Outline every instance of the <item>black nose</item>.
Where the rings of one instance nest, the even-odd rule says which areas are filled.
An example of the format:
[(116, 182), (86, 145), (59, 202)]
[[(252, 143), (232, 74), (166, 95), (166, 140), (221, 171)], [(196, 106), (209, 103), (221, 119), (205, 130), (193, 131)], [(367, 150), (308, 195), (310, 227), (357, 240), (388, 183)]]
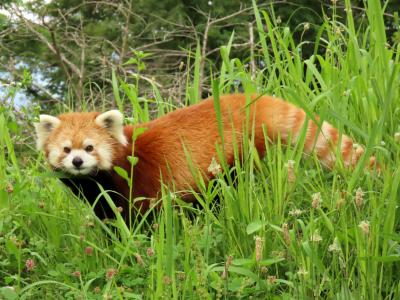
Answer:
[(79, 157), (74, 157), (72, 161), (72, 163), (74, 166), (78, 168), (83, 164), (83, 160)]

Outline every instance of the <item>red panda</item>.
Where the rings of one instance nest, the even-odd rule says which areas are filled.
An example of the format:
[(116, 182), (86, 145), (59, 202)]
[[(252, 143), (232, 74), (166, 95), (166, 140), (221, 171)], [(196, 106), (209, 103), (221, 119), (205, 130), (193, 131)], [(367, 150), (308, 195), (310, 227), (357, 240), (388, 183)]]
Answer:
[[(62, 180), (69, 185), (76, 194), (81, 193), (93, 204), (100, 192), (95, 180), (107, 190), (113, 190), (112, 198), (117, 206), (121, 206), (127, 218), (128, 203), (126, 199), (140, 197), (151, 200), (159, 196), (161, 188), (161, 177), (164, 184), (171, 185), (178, 191), (190, 188), (197, 189), (191, 167), (198, 169), (204, 176), (206, 182), (213, 176), (207, 171), (213, 159), (217, 159), (216, 144), (222, 143), (213, 98), (209, 98), (194, 105), (179, 109), (152, 121), (134, 126), (123, 126), (123, 116), (119, 111), (113, 110), (103, 113), (96, 112), (82, 113), (68, 113), (57, 116), (41, 115), (39, 122), (35, 124), (37, 139), (37, 148), (44, 151), (47, 160), (54, 169), (69, 174), (71, 178)], [(290, 139), (292, 144), (297, 142), (304, 127), (305, 135), (304, 152), (309, 153), (315, 152), (320, 161), (329, 167), (334, 167), (337, 152), (346, 166), (354, 166), (364, 151), (362, 147), (356, 147), (351, 138), (345, 135), (339, 136), (338, 130), (326, 122), (319, 125), (307, 118), (303, 110), (285, 101), (268, 96), (252, 96), (248, 109), (249, 131), (254, 133), (254, 144), (261, 156), (265, 151), (265, 131), (269, 140), (274, 141), (279, 137), (284, 143)], [(225, 161), (232, 166), (234, 159), (234, 139), (240, 140), (239, 134), (244, 132), (246, 117), (246, 97), (243, 93), (220, 96), (220, 105)], [(133, 148), (138, 161), (133, 170), (133, 194), (130, 196), (130, 189), (126, 181), (113, 170), (116, 165), (131, 173), (131, 164), (127, 157), (132, 155)], [(105, 217), (112, 216), (109, 209), (107, 214), (104, 207), (100, 207), (95, 211), (98, 216)], [(132, 146), (132, 137), (137, 128), (145, 128), (144, 132), (140, 134)], [(150, 201), (140, 201), (141, 210), (146, 211)], [(187, 162), (188, 153), (192, 165)], [(375, 163), (372, 156), (371, 164)]]

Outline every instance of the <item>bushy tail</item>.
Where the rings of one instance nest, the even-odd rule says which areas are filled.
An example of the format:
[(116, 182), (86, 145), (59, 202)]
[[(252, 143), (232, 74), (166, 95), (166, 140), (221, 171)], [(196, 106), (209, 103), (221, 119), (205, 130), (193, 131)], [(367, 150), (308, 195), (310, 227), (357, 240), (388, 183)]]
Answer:
[[(267, 110), (262, 113), (267, 116), (266, 124), (269, 136), (273, 139), (279, 135), (283, 141), (288, 140), (291, 134), (291, 143), (294, 144), (298, 141), (302, 133), (306, 130), (304, 150), (307, 154), (315, 153), (321, 162), (330, 168), (333, 167), (337, 159), (337, 154), (339, 154), (345, 166), (350, 167), (354, 167), (357, 163), (364, 152), (364, 148), (358, 144), (354, 143), (352, 139), (345, 134), (339, 135), (339, 131), (330, 124), (324, 121), (320, 126), (315, 122), (307, 117), (305, 112), (301, 109), (291, 104), (281, 100), (268, 97), (263, 97), (261, 101), (268, 101)], [(375, 157), (371, 157), (369, 162), (370, 166), (375, 166)], [(314, 120), (320, 123), (317, 115)]]

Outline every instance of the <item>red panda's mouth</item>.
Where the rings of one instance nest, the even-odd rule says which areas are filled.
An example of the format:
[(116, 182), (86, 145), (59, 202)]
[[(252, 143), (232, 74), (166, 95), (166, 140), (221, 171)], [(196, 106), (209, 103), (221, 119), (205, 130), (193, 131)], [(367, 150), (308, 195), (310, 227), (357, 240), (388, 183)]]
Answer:
[(68, 172), (74, 175), (88, 175), (94, 173), (96, 173), (97, 168), (87, 167), (78, 167), (80, 168), (75, 167), (73, 168), (67, 169), (67, 173)]
[(53, 169), (54, 171), (68, 174), (76, 176), (93, 175), (97, 173), (98, 172), (98, 168), (94, 167), (83, 167), (75, 168), (57, 167), (53, 167)]

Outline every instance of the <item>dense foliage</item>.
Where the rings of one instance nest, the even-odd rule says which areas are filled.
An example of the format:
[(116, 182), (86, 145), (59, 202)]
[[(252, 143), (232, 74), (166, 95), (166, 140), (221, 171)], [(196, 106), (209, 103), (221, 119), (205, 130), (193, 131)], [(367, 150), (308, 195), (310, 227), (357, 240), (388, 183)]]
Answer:
[[(399, 216), (400, 180), (400, 47), (395, 34), (386, 32), (388, 24), (380, 0), (368, 0), (360, 11), (345, 1), (346, 9), (329, 9), (329, 15), (315, 14), (319, 22), (286, 27), (289, 18), (265, 5), (253, 6), (247, 13), (242, 35), (236, 25), (216, 32), (225, 36), (206, 43), (221, 49), (208, 55), (206, 66), (213, 70), (212, 75), (205, 71), (201, 77), (205, 28), (184, 38), (192, 41), (192, 45), (175, 37), (169, 43), (186, 49), (138, 49), (148, 33), (147, 26), (142, 25), (143, 34), (131, 39), (121, 60), (123, 35), (111, 31), (122, 26), (125, 10), (118, 7), (112, 12), (101, 5), (81, 10), (85, 15), (74, 13), (57, 22), (52, 19), (47, 20), (50, 27), (33, 26), (47, 40), (52, 38), (51, 27), (56, 30), (56, 42), (65, 57), (60, 59), (29, 28), (23, 20), (7, 29), (1, 44), (12, 65), (22, 58), (24, 73), (15, 68), (11, 84), (4, 85), (0, 110), (0, 299), (250, 299), (400, 299), (400, 220)], [(119, 219), (99, 221), (87, 204), (73, 196), (49, 170), (42, 155), (34, 151), (31, 122), (39, 115), (39, 107), (32, 105), (24, 109), (11, 109), (9, 104), (14, 102), (19, 92), (31, 88), (38, 68), (49, 77), (50, 94), (57, 90), (61, 101), (40, 102), (43, 111), (56, 113), (76, 108), (104, 110), (113, 106), (123, 109), (128, 122), (140, 122), (169, 112), (180, 106), (197, 102), (203, 90), (215, 95), (241, 90), (248, 94), (258, 92), (278, 95), (303, 108), (309, 117), (316, 113), (366, 146), (366, 153), (353, 171), (339, 165), (330, 171), (320, 165), (315, 157), (303, 157), (301, 142), (292, 147), (267, 144), (267, 155), (261, 159), (254, 150), (250, 139), (245, 139), (244, 161), (238, 158), (232, 170), (223, 169), (209, 187), (199, 182), (199, 208), (183, 202), (173, 191), (165, 190), (160, 200), (161, 208), (133, 221), (131, 228)], [(43, 14), (57, 14), (82, 1), (56, 1), (48, 3), (33, 1), (31, 5)], [(137, 1), (143, 9), (157, 8), (163, 22), (189, 22), (186, 18), (179, 19), (161, 0), (153, 5)], [(382, 168), (380, 173), (364, 168), (362, 162), (373, 152)], [(69, 62), (79, 65), (82, 53), (85, 46), (84, 80), (80, 83)], [(246, 41), (250, 21), (255, 38), (246, 51), (234, 45)], [(175, 53), (180, 53), (173, 69), (161, 69), (161, 62), (170, 60)], [(310, 31), (312, 50), (305, 56), (303, 35)], [(168, 81), (164, 74), (176, 79), (171, 93), (164, 89)], [(103, 68), (96, 68), (106, 52), (110, 55)], [(137, 19), (150, 18), (151, 13), (130, 16)], [(50, 100), (41, 89), (36, 99)], [(76, 99), (80, 86), (84, 97)], [(91, 34), (81, 40), (84, 29)], [(92, 24), (82, 22), (92, 15)], [(189, 9), (181, 3), (176, 9)], [(222, 9), (217, 13), (222, 17), (226, 13)], [(106, 27), (116, 21), (118, 26)]]
[[(149, 89), (142, 88), (142, 93), (151, 93), (151, 84), (157, 84), (163, 95), (181, 101), (185, 93), (179, 86), (179, 82), (191, 71), (188, 67), (194, 55), (196, 44), (200, 42), (201, 62), (199, 68), (202, 94), (206, 95), (211, 91), (206, 79), (211, 70), (217, 71), (220, 63), (219, 47), (228, 43), (231, 33), (236, 32), (231, 52), (233, 57), (247, 58), (253, 49), (257, 66), (266, 64), (258, 54), (262, 49), (260, 42), (252, 42), (250, 34), (257, 35), (250, 1), (195, 1), (191, 0), (143, 1), (124, 0), (116, 1), (77, 1), (63, 0), (51, 1), (33, 0), (20, 2), (2, 1), (3, 12), (0, 16), (1, 35), (0, 52), (0, 78), (5, 82), (19, 81), (27, 68), (33, 75), (33, 80), (24, 91), (33, 100), (47, 100), (43, 104), (69, 100), (79, 108), (84, 98), (99, 103), (105, 99), (112, 101), (110, 75), (113, 69), (125, 79), (129, 76), (138, 76), (143, 80), (142, 85), (148, 83)], [(345, 22), (345, 6), (343, 1), (326, 1), (303, 0), (299, 1), (256, 1), (259, 7), (268, 10), (273, 16), (277, 26), (290, 28), (295, 42), (302, 50), (301, 55), (304, 60), (316, 52), (314, 43), (323, 23), (334, 18), (339, 22)], [(399, 24), (397, 15), (400, 5), (397, 1), (387, 1), (385, 13), (385, 24), (391, 44), (399, 40)], [(366, 28), (366, 12), (362, 1), (352, 1), (353, 17), (357, 28)], [(146, 69), (134, 63), (140, 50), (146, 52)], [(322, 44), (317, 47), (319, 53), (323, 53), (327, 46)]]

